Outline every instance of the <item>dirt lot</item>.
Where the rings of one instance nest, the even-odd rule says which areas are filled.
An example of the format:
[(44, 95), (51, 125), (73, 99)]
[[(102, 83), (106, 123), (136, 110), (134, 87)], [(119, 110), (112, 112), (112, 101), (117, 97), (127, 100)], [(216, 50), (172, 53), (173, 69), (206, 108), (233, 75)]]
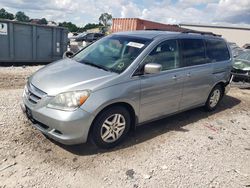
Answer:
[(128, 138), (121, 146), (109, 151), (100, 150), (89, 144), (85, 144), (74, 146), (63, 146), (45, 138), (41, 133), (33, 128), (22, 113), (19, 106), (25, 80), (29, 75), (40, 67), (10, 68), (0, 68), (0, 183), (0, 187), (128, 187), (230, 187), (234, 188), (241, 187), (250, 187), (250, 89), (240, 89), (234, 86), (223, 100), (217, 111), (210, 113), (205, 112), (201, 109), (195, 109), (181, 114), (139, 127), (136, 131), (130, 134)]

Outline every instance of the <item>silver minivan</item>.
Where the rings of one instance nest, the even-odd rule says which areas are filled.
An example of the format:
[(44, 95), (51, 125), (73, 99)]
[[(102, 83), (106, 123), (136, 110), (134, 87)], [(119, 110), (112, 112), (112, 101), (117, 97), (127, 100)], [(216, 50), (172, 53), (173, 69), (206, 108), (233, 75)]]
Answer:
[(204, 106), (209, 111), (214, 110), (228, 89), (231, 67), (231, 53), (224, 39), (213, 34), (205, 33), (188, 33), (157, 31), (137, 31), (131, 32), (116, 33), (103, 38), (80, 51), (70, 58), (66, 58), (48, 65), (39, 70), (29, 78), (24, 90), (22, 108), (35, 127), (49, 137), (63, 144), (77, 144), (86, 142), (91, 137), (95, 144), (102, 148), (109, 148), (113, 147), (123, 140), (129, 131), (138, 125), (196, 107)]

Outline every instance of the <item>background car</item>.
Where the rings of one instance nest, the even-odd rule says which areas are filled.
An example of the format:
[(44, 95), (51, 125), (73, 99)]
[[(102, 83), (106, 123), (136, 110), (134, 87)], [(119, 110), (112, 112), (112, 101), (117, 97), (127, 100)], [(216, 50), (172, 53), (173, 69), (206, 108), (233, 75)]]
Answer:
[(250, 43), (248, 43), (244, 45), (243, 48), (246, 49), (250, 49)]
[(245, 51), (236, 44), (237, 43), (230, 42), (228, 43), (230, 48), (232, 52), (233, 57), (236, 57)]
[(88, 44), (96, 41), (103, 37), (105, 35), (102, 33), (80, 33), (79, 35), (69, 38), (70, 42), (69, 44), (70, 48), (70, 52), (71, 50), (74, 54), (75, 53), (88, 45)]
[(92, 42), (97, 40), (103, 37), (105, 35), (101, 33), (85, 33), (83, 34), (81, 36), (81, 34), (76, 37), (75, 40), (76, 41), (81, 41)]
[(72, 32), (68, 33), (68, 39), (71, 40), (76, 38), (79, 34), (80, 33), (75, 32)]
[(233, 64), (232, 75), (233, 73), (234, 77), (233, 81), (237, 82), (241, 81), (246, 82), (250, 82), (250, 50), (244, 52), (240, 55), (235, 58)]

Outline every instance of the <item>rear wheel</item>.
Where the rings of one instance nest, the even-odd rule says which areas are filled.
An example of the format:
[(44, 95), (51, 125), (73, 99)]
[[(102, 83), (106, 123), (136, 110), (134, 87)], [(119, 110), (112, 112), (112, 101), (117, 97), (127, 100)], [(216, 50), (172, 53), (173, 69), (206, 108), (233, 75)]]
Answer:
[(213, 89), (209, 95), (209, 96), (205, 105), (205, 109), (208, 111), (211, 111), (215, 110), (219, 103), (223, 95), (223, 91), (221, 86), (220, 85), (216, 85)]
[(93, 140), (96, 145), (101, 148), (105, 148), (105, 149), (114, 147), (120, 143), (126, 136), (130, 128), (131, 120), (129, 112), (123, 107), (119, 106), (115, 106), (105, 110), (98, 115), (93, 124), (93, 128), (91, 134)]

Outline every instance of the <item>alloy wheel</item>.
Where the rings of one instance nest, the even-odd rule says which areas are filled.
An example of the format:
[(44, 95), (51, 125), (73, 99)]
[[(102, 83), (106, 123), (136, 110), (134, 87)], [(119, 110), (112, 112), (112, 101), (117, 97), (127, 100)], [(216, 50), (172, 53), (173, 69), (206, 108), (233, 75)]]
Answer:
[(106, 119), (102, 125), (101, 130), (101, 137), (104, 142), (110, 143), (114, 142), (120, 138), (124, 131), (126, 127), (126, 123), (125, 118), (123, 115), (119, 114), (113, 114)]
[(209, 104), (211, 108), (215, 107), (218, 103), (220, 99), (221, 95), (221, 93), (219, 89), (215, 89), (212, 94), (209, 101)]

